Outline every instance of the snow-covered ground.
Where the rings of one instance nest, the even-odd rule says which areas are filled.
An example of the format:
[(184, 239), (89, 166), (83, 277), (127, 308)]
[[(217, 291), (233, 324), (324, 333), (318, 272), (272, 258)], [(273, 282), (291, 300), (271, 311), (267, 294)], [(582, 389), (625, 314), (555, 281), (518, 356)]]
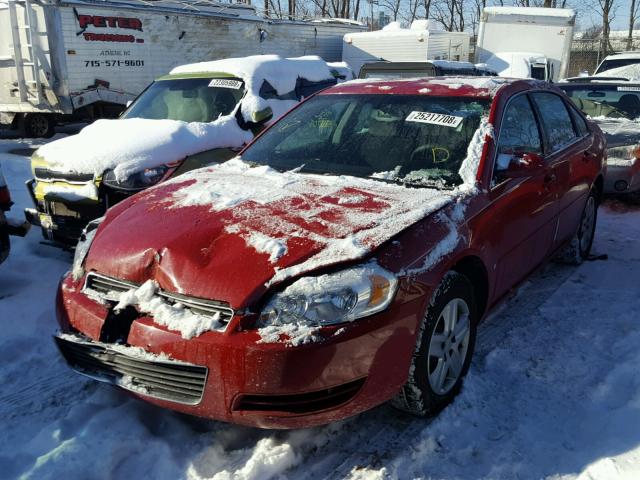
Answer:
[[(594, 252), (610, 256), (575, 268), (551, 264), (538, 273), (480, 327), (476, 354), (461, 395), (433, 421), (409, 417), (386, 405), (338, 424), (301, 431), (265, 431), (191, 418), (151, 406), (106, 386), (80, 377), (65, 366), (50, 338), (56, 327), (53, 309), (57, 280), (69, 267), (71, 255), (40, 243), (40, 232), (33, 229), (25, 239), (14, 239), (10, 258), (0, 266), (0, 424), (0, 478), (113, 479), (123, 478), (186, 479), (346, 478), (355, 479), (399, 478), (522, 479), (640, 479), (640, 209), (610, 202), (601, 209)], [(17, 155), (6, 152), (32, 145), (18, 140), (0, 140), (0, 158), (15, 202), (12, 215), (17, 217), (30, 202), (22, 183), (29, 177), (27, 150)]]

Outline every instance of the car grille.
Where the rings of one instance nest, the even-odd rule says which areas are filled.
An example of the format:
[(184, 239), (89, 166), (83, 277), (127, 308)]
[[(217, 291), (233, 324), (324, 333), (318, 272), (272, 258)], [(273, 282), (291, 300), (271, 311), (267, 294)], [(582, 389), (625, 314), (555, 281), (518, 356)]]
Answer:
[(335, 407), (346, 402), (354, 397), (360, 390), (365, 383), (366, 377), (355, 381), (334, 387), (317, 391), (299, 394), (271, 395), (244, 395), (236, 402), (234, 410), (247, 411), (265, 411), (295, 413), (310, 413)]
[[(171, 304), (179, 303), (195, 314), (208, 317), (219, 315), (219, 321), (225, 325), (231, 320), (234, 314), (234, 310), (226, 303), (159, 290), (156, 294)], [(106, 298), (110, 300), (117, 301), (120, 293), (139, 287), (139, 284), (134, 283), (108, 277), (91, 271), (87, 276), (84, 287), (85, 290), (88, 289), (101, 294)]]
[(127, 390), (155, 398), (184, 404), (195, 405), (201, 401), (205, 387), (208, 371), (206, 367), (170, 360), (151, 360), (122, 352), (130, 347), (119, 347), (117, 350), (106, 344), (95, 342), (71, 335), (61, 335), (54, 337), (61, 353), (70, 366), (80, 373), (100, 381), (115, 384)]
[(34, 170), (35, 177), (39, 179), (46, 180), (66, 180), (72, 182), (82, 182), (93, 181), (94, 177), (93, 173), (88, 174), (68, 172), (61, 172), (52, 170), (45, 168), (40, 167), (36, 167)]

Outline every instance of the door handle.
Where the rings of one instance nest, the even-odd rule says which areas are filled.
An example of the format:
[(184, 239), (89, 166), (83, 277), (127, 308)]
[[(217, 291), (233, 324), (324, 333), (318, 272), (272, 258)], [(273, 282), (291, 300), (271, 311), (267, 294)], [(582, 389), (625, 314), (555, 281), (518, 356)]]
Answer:
[(557, 178), (555, 174), (553, 173), (549, 174), (548, 174), (544, 177), (543, 182), (546, 185), (550, 184), (556, 181)]
[(591, 161), (592, 156), (589, 151), (584, 151), (583, 154), (582, 158), (583, 162), (588, 162), (590, 159)]

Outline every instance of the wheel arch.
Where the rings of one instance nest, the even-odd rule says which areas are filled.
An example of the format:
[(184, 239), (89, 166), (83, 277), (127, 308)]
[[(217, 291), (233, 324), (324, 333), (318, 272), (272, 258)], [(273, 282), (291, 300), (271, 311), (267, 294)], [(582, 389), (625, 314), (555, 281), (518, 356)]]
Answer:
[(484, 263), (478, 256), (473, 255), (469, 255), (462, 258), (458, 259), (451, 269), (465, 276), (471, 283), (473, 288), (476, 305), (478, 309), (478, 317), (482, 318), (488, 306), (489, 288), (489, 275)]

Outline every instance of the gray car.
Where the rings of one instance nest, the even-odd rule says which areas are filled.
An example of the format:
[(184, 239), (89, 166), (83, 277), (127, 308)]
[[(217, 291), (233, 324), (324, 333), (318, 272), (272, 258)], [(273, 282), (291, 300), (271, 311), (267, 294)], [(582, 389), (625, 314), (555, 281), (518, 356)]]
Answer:
[(640, 83), (621, 80), (596, 80), (591, 78), (582, 82), (575, 81), (557, 85), (566, 92), (576, 106), (597, 123), (604, 133), (607, 141), (607, 168), (605, 178), (604, 193), (612, 195), (622, 195), (640, 198)]

